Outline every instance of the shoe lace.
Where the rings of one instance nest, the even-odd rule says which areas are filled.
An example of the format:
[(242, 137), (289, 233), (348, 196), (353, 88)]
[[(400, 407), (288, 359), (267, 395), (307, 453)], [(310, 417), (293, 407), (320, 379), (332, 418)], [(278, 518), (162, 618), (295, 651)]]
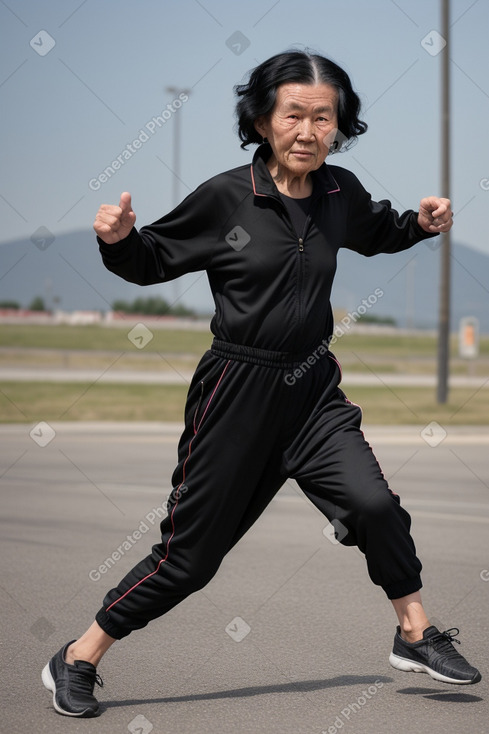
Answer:
[(454, 638), (461, 632), (458, 628), (451, 628), (432, 636), (429, 640), (429, 644), (433, 646), (436, 651), (444, 654), (448, 657), (457, 657), (459, 654), (454, 647), (452, 643), (461, 644), (460, 640)]
[(78, 688), (83, 690), (91, 695), (93, 694), (94, 685), (96, 684), (100, 687), (103, 687), (103, 681), (100, 675), (91, 671), (77, 669), (77, 670), (72, 673), (74, 679), (73, 681)]

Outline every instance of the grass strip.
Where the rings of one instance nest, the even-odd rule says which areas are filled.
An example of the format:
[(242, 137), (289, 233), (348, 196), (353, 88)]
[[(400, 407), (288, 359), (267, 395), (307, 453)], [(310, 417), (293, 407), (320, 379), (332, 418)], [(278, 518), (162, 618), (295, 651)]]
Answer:
[(0, 329), (0, 347), (11, 347), (74, 350), (105, 350), (120, 352), (132, 352), (141, 354), (145, 352), (160, 352), (200, 354), (209, 348), (212, 338), (210, 331), (179, 329), (156, 328), (148, 321), (148, 327), (154, 336), (140, 351), (128, 336), (135, 323), (132, 321), (121, 327), (108, 327), (97, 325), (78, 326), (64, 325), (23, 325), (3, 324)]
[[(0, 423), (28, 423), (66, 421), (182, 421), (187, 389), (187, 385), (156, 385), (20, 382), (2, 382), (0, 386)], [(435, 420), (446, 428), (450, 425), (487, 425), (489, 421), (489, 388), (458, 388), (450, 390), (449, 401), (444, 405), (437, 405), (435, 389), (423, 387), (381, 387), (343, 386), (351, 401), (362, 406), (365, 423), (376, 425), (393, 425), (398, 424), (425, 425)]]
[[(139, 351), (127, 337), (134, 323), (130, 320), (125, 326), (114, 327), (97, 325), (75, 326), (62, 324), (56, 325), (2, 324), (0, 331), (0, 347), (13, 347), (54, 349), (113, 350), (121, 352), (132, 351)], [(389, 334), (367, 333), (361, 334), (353, 332), (346, 334), (336, 341), (331, 349), (343, 360), (356, 352), (373, 355), (379, 358), (385, 357), (406, 358), (417, 356), (436, 356), (436, 336), (429, 333), (407, 333)], [(161, 352), (202, 354), (209, 346), (213, 337), (209, 331), (172, 328), (159, 329), (147, 322), (154, 338), (140, 352)], [(480, 355), (489, 355), (489, 336), (483, 335), (480, 340)], [(457, 352), (458, 336), (454, 333), (451, 338), (451, 350), (454, 357)]]

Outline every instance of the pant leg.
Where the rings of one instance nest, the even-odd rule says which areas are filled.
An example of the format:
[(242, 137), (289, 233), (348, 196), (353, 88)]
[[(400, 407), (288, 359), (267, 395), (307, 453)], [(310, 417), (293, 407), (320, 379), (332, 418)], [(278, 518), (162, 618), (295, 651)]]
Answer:
[(416, 555), (414, 543), (410, 535), (410, 516), (400, 504), (399, 497), (391, 491), (376, 459), (360, 428), (361, 409), (347, 400), (344, 394), (337, 386), (340, 376), (336, 371), (299, 434), (286, 451), (285, 458), (286, 469), (309, 498), (336, 527), (338, 540), (345, 545), (356, 545), (365, 554), (369, 574), (372, 581), (383, 588), (389, 598), (402, 597), (421, 588), (421, 564)]
[(203, 587), (216, 572), (225, 554), (254, 521), (278, 490), (285, 479), (280, 472), (281, 454), (274, 440), (277, 425), (276, 384), (280, 378), (276, 371), (251, 364), (225, 360), (208, 353), (202, 360), (190, 387), (185, 414), (185, 429), (179, 445), (179, 461), (173, 476), (173, 488), (168, 516), (161, 522), (161, 543), (154, 545), (150, 554), (133, 568), (116, 587), (108, 592), (96, 617), (98, 624), (111, 636), (119, 639), (167, 612), (191, 593)]

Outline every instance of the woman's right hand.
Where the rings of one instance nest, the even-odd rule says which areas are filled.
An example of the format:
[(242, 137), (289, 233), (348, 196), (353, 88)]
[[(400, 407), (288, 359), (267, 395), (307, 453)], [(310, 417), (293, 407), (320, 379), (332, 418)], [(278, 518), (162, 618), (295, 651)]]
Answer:
[(113, 244), (118, 242), (127, 237), (131, 231), (136, 221), (136, 216), (132, 208), (131, 201), (131, 194), (124, 191), (121, 195), (119, 205), (101, 205), (97, 213), (93, 227), (97, 235), (107, 244)]

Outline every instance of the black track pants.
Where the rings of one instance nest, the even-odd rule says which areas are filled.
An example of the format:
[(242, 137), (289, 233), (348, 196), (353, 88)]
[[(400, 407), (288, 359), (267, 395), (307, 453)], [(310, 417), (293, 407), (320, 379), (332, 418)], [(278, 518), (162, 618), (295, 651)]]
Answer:
[(411, 519), (389, 488), (373, 454), (360, 429), (361, 409), (348, 401), (338, 386), (341, 371), (331, 352), (305, 362), (286, 363), (284, 355), (215, 342), (212, 349), (203, 356), (190, 387), (185, 412), (185, 428), (179, 444), (179, 461), (172, 478), (173, 490), (168, 517), (161, 522), (161, 542), (123, 578), (118, 587), (109, 591), (95, 619), (111, 637), (119, 639), (165, 613), (210, 581), (228, 551), (254, 523), (288, 477), (295, 479), (308, 497), (336, 527), (338, 540), (346, 545), (356, 545), (365, 555), (371, 580), (382, 587), (389, 598), (400, 598), (421, 588), (421, 568), (409, 530)]

